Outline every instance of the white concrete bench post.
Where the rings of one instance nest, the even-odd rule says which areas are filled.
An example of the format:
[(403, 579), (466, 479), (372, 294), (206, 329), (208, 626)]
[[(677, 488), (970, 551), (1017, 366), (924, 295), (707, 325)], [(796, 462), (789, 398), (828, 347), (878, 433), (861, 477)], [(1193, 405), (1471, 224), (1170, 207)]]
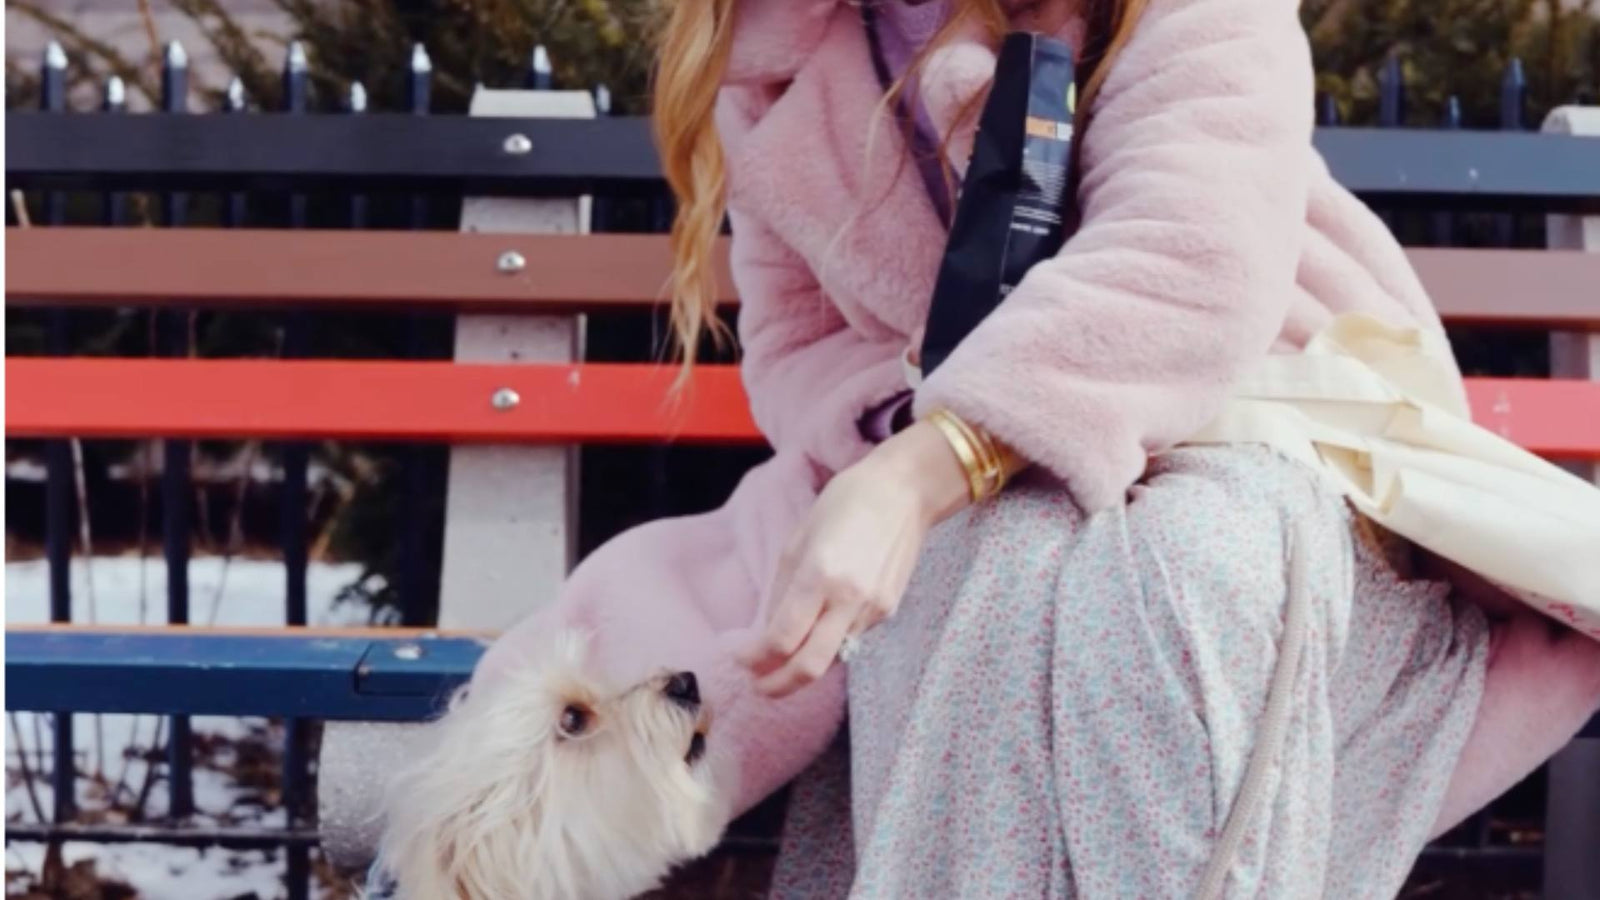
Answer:
[[(576, 446), (465, 446), (451, 448), (450, 457), (438, 625), (443, 629), (498, 632), (554, 596), (574, 563), (578, 490)], [(411, 724), (330, 722), (325, 727), (319, 766), (319, 821), (324, 851), (337, 866), (353, 869), (369, 864), (381, 826), (377, 813), (386, 776), (404, 760), (420, 726)], [(457, 318), (454, 359), (463, 363), (570, 363), (582, 358), (584, 319), (576, 315), (463, 315)], [(589, 232), (591, 198), (549, 199), (475, 197), (464, 200), (460, 226), (463, 232), (577, 234)], [(480, 87), (474, 94), (469, 114), (488, 117), (591, 118), (596, 114), (592, 96), (585, 91), (493, 90)], [(482, 260), (505, 277), (536, 283), (539, 276), (512, 250)], [(501, 152), (532, 153), (528, 138), (508, 125)], [(508, 391), (481, 398), (484, 404), (515, 405), (525, 401)]]

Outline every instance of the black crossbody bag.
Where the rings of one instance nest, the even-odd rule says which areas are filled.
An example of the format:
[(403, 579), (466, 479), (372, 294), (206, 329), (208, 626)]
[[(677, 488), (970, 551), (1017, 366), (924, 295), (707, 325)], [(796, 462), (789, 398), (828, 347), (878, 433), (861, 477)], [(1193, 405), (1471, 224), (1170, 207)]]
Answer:
[[(922, 373), (931, 374), (978, 324), (998, 306), (1032, 266), (1055, 255), (1079, 224), (1076, 199), (1082, 127), (1076, 115), (1077, 84), (1082, 71), (1069, 45), (1046, 35), (1016, 31), (1005, 38), (999, 51), (994, 82), (980, 116), (971, 159), (957, 197), (920, 351)], [(881, 49), (873, 3), (861, 6), (877, 73), (886, 90), (893, 81)], [(911, 137), (913, 154), (935, 158), (939, 151), (915, 122), (903, 99), (896, 113)], [(1089, 34), (1102, 36), (1107, 31), (1101, 15), (1094, 15)], [(1109, 4), (1093, 3), (1097, 14)]]

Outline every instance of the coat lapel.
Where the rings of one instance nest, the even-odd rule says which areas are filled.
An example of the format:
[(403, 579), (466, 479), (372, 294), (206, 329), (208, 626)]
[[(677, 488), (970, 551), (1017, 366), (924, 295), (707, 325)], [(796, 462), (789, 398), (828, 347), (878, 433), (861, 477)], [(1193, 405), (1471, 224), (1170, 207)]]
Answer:
[(944, 230), (918, 171), (905, 154), (905, 139), (892, 119), (878, 114), (882, 91), (872, 65), (869, 46), (858, 10), (848, 4), (837, 7), (817, 48), (735, 150), (729, 164), (731, 203), (762, 220), (807, 263), (826, 293), (851, 325), (870, 337), (906, 336), (924, 318), (944, 240)]
[[(925, 319), (947, 233), (916, 165), (910, 160), (900, 126), (880, 109), (883, 93), (858, 7), (838, 0), (746, 0), (737, 37), (733, 85), (780, 92), (728, 159), (730, 204), (762, 221), (803, 259), (847, 322), (872, 339), (904, 337)], [(939, 129), (948, 128), (952, 112), (992, 80), (994, 55), (977, 34), (961, 36), (929, 61), (921, 92)], [(1081, 47), (1082, 25), (1070, 0), (1051, 0), (1039, 15), (1067, 42)], [(970, 134), (956, 134), (952, 145), (970, 147)], [(800, 61), (795, 52), (804, 49), (810, 53)]]

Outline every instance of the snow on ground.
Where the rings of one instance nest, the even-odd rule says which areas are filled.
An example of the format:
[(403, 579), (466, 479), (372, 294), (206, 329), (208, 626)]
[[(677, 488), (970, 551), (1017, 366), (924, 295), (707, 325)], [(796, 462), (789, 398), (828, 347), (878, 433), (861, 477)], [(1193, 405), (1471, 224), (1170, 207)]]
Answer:
[[(83, 843), (66, 843), (63, 858), (67, 866), (86, 858), (95, 860), (99, 876), (130, 885), (140, 892), (140, 897), (161, 900), (238, 900), (251, 897), (272, 898), (286, 895), (281, 880), (284, 863), (274, 854), (213, 850), (205, 851), (148, 844), (101, 845)], [(8, 872), (19, 869), (37, 874), (43, 854), (42, 845), (14, 843), (7, 847), (6, 866)], [(13, 888), (8, 882), (8, 896)]]
[[(217, 900), (246, 897), (282, 897), (283, 854), (273, 851), (198, 850), (149, 844), (102, 845), (71, 842), (63, 847), (66, 864), (93, 858), (100, 876), (126, 882), (152, 900)], [(275, 828), (284, 826), (283, 813), (261, 787), (241, 783), (241, 771), (264, 764), (258, 759), (241, 759), (243, 748), (280, 747), (281, 730), (260, 719), (197, 717), (191, 721), (200, 751), (193, 775), (198, 825)], [(89, 813), (130, 808), (147, 776), (165, 771), (159, 763), (152, 774), (144, 758), (153, 744), (159, 718), (150, 716), (74, 715), (75, 746), (79, 773), (76, 792), (80, 808)], [(191, 622), (233, 626), (272, 626), (283, 622), (284, 568), (276, 561), (200, 558), (190, 564)], [(102, 557), (72, 561), (73, 620), (106, 624), (159, 624), (165, 616), (166, 567), (160, 558)], [(21, 712), (8, 720), (5, 738), (7, 774), (6, 822), (38, 821), (34, 802), (48, 815), (53, 800), (48, 775), (53, 747), (50, 721)], [(312, 564), (307, 571), (308, 610), (312, 625), (365, 625), (368, 612), (364, 605), (334, 603), (339, 591), (360, 577), (358, 564)], [(5, 608), (7, 625), (48, 621), (48, 566), (43, 560), (6, 563)], [(39, 873), (44, 846), (12, 841), (7, 847), (8, 895), (14, 872)], [(165, 782), (158, 777), (145, 808), (151, 818), (166, 811)], [(35, 774), (31, 795), (23, 777), (19, 748), (26, 754), (28, 770)]]
[[(166, 566), (160, 557), (118, 557), (74, 558), (71, 571), (73, 618), (75, 622), (115, 625), (164, 622), (166, 604)], [(227, 565), (219, 556), (192, 559), (189, 569), (190, 616), (192, 623), (240, 626), (269, 626), (283, 623), (285, 579), (282, 563), (269, 560), (234, 559)], [(333, 604), (339, 590), (356, 581), (362, 568), (357, 564), (312, 563), (307, 570), (308, 612), (313, 625), (358, 625), (366, 623), (367, 608)], [(5, 609), (7, 625), (48, 622), (49, 577), (47, 561), (40, 559), (5, 564)]]

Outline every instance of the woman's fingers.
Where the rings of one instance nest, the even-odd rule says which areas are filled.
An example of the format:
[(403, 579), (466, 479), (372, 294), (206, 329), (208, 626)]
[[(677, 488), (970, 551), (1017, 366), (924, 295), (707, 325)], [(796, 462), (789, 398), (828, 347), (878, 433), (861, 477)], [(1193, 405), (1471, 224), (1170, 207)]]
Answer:
[(814, 587), (815, 579), (795, 577), (793, 568), (780, 567), (780, 574), (773, 584), (776, 600), (767, 624), (760, 637), (742, 656), (741, 661), (758, 675), (766, 675), (783, 666), (801, 646), (817, 621), (826, 598), (821, 590)]
[(860, 613), (856, 606), (834, 604), (828, 606), (797, 651), (793, 653), (781, 667), (759, 679), (756, 684), (757, 691), (773, 696), (784, 696), (821, 678), (835, 662), (840, 648)]
[(885, 621), (888, 616), (883, 607), (877, 604), (868, 603), (859, 610), (847, 634), (858, 637)]

